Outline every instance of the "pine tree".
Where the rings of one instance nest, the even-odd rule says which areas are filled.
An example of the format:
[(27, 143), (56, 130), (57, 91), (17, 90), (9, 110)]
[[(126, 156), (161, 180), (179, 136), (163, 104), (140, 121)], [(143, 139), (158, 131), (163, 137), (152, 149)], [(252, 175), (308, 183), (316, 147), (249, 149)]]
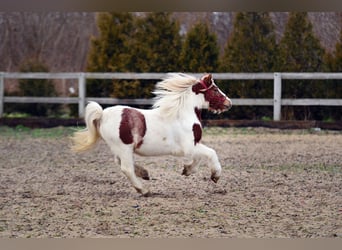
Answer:
[[(279, 53), (277, 69), (276, 70), (288, 72), (321, 72), (324, 68), (323, 58), (324, 56), (324, 50), (321, 46), (319, 40), (314, 35), (312, 25), (309, 20), (306, 12), (291, 12), (284, 33), (279, 45)], [(322, 82), (318, 81), (307, 81), (294, 80), (290, 81), (283, 81), (283, 98), (309, 98), (322, 97), (321, 95), (324, 88)], [(317, 108), (311, 107), (291, 107), (285, 107), (283, 113), (285, 119), (312, 119), (315, 112), (319, 116), (317, 112)]]
[(187, 72), (209, 72), (217, 72), (219, 51), (218, 47), (216, 34), (210, 32), (208, 25), (204, 22), (199, 22), (191, 29), (190, 29), (185, 38), (184, 44), (182, 49), (181, 56), (182, 71)]
[[(268, 13), (258, 12), (240, 12), (236, 14), (234, 22), (234, 29), (225, 47), (223, 56), (220, 61), (220, 72), (268, 72), (273, 71), (275, 60), (275, 56), (277, 52), (274, 27)], [(256, 81), (243, 81), (225, 82), (221, 87), (224, 91), (229, 93), (232, 97), (249, 98), (272, 98), (273, 88), (272, 82), (261, 80)], [(236, 118), (251, 118), (256, 119), (265, 116), (271, 116), (271, 108), (253, 107), (236, 107), (229, 115)]]
[(274, 62), (274, 57), (276, 53), (276, 45), (274, 27), (268, 13), (256, 12), (245, 13), (241, 12), (236, 14), (234, 25), (234, 30), (226, 45), (220, 65), (221, 71), (232, 72), (268, 72), (273, 70)]
[(131, 51), (133, 64), (131, 68), (135, 71), (140, 72), (167, 72), (178, 71), (180, 62), (179, 59), (179, 54), (182, 46), (181, 39), (179, 32), (179, 23), (172, 19), (170, 13), (166, 12), (153, 12), (146, 15), (147, 16), (138, 20), (137, 21), (135, 36), (135, 43)]
[(335, 72), (342, 72), (342, 28), (340, 31), (340, 36), (339, 40), (336, 45), (334, 54), (331, 58), (329, 65), (329, 70)]
[(304, 72), (310, 72), (321, 71), (323, 66), (322, 61), (324, 53), (324, 50), (320, 44), (319, 40), (314, 36), (312, 24), (309, 20), (306, 12), (293, 12), (289, 14), (289, 18), (282, 38), (279, 45), (280, 49), (277, 68), (281, 71)]
[(339, 41), (336, 45), (335, 56), (335, 68), (334, 70), (338, 72), (342, 72), (342, 28), (340, 31), (340, 37)]
[[(130, 59), (130, 50), (132, 36), (134, 29), (134, 17), (131, 13), (121, 12), (119, 13), (100, 13), (97, 18), (97, 23), (99, 31), (99, 36), (91, 38), (91, 46), (88, 59), (87, 71), (94, 72), (122, 72), (129, 71)], [(91, 80), (87, 82), (87, 96), (103, 96), (108, 97), (113, 91), (111, 80)]]
[[(181, 38), (179, 34), (179, 23), (171, 19), (171, 14), (166, 12), (152, 12), (141, 18), (138, 18), (135, 23), (135, 30), (133, 35), (131, 38), (131, 46), (129, 51), (130, 57), (129, 63), (127, 69), (134, 72), (166, 72), (179, 71), (179, 53), (181, 49)], [(120, 97), (129, 97), (133, 98), (144, 97), (152, 97), (151, 93), (154, 87), (155, 81), (143, 80), (138, 81), (123, 81), (114, 83), (114, 90), (111, 96)]]

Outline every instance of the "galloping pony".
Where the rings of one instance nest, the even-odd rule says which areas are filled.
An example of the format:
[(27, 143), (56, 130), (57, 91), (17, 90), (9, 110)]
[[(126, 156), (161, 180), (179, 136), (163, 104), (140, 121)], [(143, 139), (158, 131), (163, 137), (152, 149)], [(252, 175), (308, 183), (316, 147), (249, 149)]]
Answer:
[(127, 177), (138, 192), (145, 196), (150, 194), (148, 189), (144, 187), (139, 177), (149, 179), (148, 172), (134, 163), (134, 154), (142, 156), (156, 156), (165, 155), (184, 156), (191, 159), (190, 163), (185, 165), (182, 174), (188, 176), (193, 172), (203, 159), (207, 159), (211, 172), (211, 180), (216, 183), (219, 179), (221, 174), (221, 166), (215, 151), (201, 143), (202, 132), (201, 117), (201, 109), (208, 109), (215, 113), (220, 113), (229, 109), (232, 105), (231, 101), (215, 84), (211, 74), (207, 74), (199, 79), (183, 73), (169, 73), (164, 79), (156, 84), (154, 94), (156, 95), (154, 104), (152, 109), (140, 109), (119, 105), (103, 109), (97, 102), (89, 102), (85, 110), (85, 118), (86, 128), (80, 131), (75, 132), (72, 138), (73, 143), (72, 150), (79, 152), (91, 149), (101, 137), (104, 140), (118, 160), (122, 171)]

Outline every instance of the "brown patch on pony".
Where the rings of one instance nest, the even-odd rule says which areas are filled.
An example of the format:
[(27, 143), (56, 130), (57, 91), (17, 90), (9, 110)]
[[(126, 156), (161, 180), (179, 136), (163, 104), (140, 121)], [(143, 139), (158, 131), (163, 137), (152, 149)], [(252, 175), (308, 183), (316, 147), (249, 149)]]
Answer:
[[(130, 144), (135, 143), (135, 148), (139, 148), (142, 144), (143, 142), (143, 138), (146, 132), (146, 123), (144, 115), (142, 113), (135, 109), (129, 108), (124, 108), (122, 112), (120, 125), (119, 130), (119, 135), (122, 142), (126, 144)], [(136, 138), (136, 141), (134, 141), (134, 138)]]
[(213, 87), (204, 93), (204, 96), (205, 100), (209, 102), (209, 108), (212, 109), (217, 110), (221, 110), (225, 109), (225, 102), (227, 98), (221, 93), (216, 85), (213, 86)]
[(195, 123), (194, 125), (193, 123), (193, 129), (192, 127), (194, 138), (194, 142), (195, 146), (201, 139), (202, 135), (202, 129), (200, 125), (200, 124)]

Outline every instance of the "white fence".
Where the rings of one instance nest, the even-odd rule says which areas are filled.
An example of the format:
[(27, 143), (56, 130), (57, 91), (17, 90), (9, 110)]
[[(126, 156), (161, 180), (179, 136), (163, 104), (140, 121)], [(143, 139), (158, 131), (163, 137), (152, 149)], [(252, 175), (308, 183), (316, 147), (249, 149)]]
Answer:
[[(51, 103), (78, 104), (78, 112), (80, 117), (83, 117), (85, 106), (88, 101), (95, 101), (104, 104), (151, 105), (153, 100), (149, 99), (123, 99), (86, 97), (86, 79), (144, 79), (159, 80), (165, 76), (165, 73), (76, 73), (14, 73), (0, 72), (0, 117), (2, 117), (5, 103)], [(258, 105), (261, 106), (273, 106), (273, 119), (277, 121), (281, 118), (281, 105), (304, 106), (342, 106), (342, 99), (282, 99), (282, 79), (325, 79), (323, 80), (337, 79), (342, 80), (342, 73), (280, 73), (276, 72), (274, 73), (213, 73), (214, 79), (227, 80), (273, 80), (274, 90), (273, 99), (257, 98), (232, 99), (233, 105), (238, 106)], [(30, 97), (4, 96), (4, 79), (78, 79), (78, 97)], [(191, 74), (198, 78), (201, 74)]]

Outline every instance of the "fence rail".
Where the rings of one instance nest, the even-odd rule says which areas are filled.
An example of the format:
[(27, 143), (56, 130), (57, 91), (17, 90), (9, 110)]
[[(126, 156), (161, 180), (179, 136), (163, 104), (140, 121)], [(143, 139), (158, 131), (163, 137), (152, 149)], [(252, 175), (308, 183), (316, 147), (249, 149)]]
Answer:
[[(142, 79), (159, 80), (166, 76), (166, 73), (88, 73), (83, 72), (67, 73), (29, 73), (7, 72), (0, 72), (0, 117), (3, 117), (4, 103), (51, 103), (78, 104), (78, 112), (80, 117), (84, 117), (85, 106), (88, 101), (95, 101), (102, 104), (110, 104), (114, 105), (118, 104), (135, 105), (152, 105), (153, 99), (122, 99), (112, 98), (86, 97), (86, 79)], [(221, 80), (273, 80), (274, 91), (273, 94), (273, 99), (268, 98), (256, 98), (232, 99), (233, 105), (242, 106), (252, 105), (265, 106), (273, 106), (273, 120), (278, 121), (281, 119), (281, 107), (284, 106), (342, 106), (342, 99), (282, 99), (282, 79), (292, 79), (305, 80), (314, 79), (325, 80), (338, 79), (342, 80), (342, 73), (282, 73), (276, 72), (274, 73), (214, 73), (214, 79)], [(4, 96), (4, 83), (5, 79), (78, 79), (78, 97), (32, 97)], [(198, 78), (203, 74), (190, 74)]]

